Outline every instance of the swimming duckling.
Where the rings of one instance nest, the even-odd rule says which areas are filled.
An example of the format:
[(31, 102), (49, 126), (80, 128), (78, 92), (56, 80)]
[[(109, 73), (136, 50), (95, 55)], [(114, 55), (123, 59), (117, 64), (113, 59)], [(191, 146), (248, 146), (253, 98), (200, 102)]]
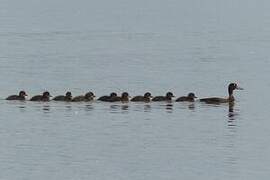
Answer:
[(46, 91), (42, 94), (44, 95), (38, 95), (34, 96), (29, 100), (32, 101), (49, 101), (51, 96), (49, 92), (47, 91)]
[(20, 90), (19, 95), (12, 95), (6, 98), (6, 100), (25, 100), (25, 98), (27, 95), (25, 91), (21, 91)]
[(72, 99), (73, 102), (88, 101), (92, 101), (93, 100), (95, 96), (93, 92), (89, 92), (84, 95), (78, 96), (77, 96)]
[(228, 91), (229, 97), (227, 98), (217, 98), (219, 97), (205, 98), (199, 100), (202, 102), (203, 102), (211, 104), (216, 104), (225, 103), (234, 102), (235, 99), (233, 95), (233, 91), (236, 90), (243, 90), (243, 88), (241, 88), (235, 83), (230, 83), (228, 87)]
[(186, 96), (183, 96), (176, 99), (176, 102), (184, 102), (182, 101), (194, 102), (194, 99), (197, 98), (194, 93), (190, 93)]
[(66, 95), (62, 95), (54, 97), (52, 100), (57, 101), (72, 101), (72, 93), (70, 92), (66, 92)]
[(148, 92), (143, 95), (145, 96), (136, 96), (131, 99), (131, 101), (136, 102), (150, 102), (150, 101), (152, 97), (151, 93), (149, 92)]
[(117, 101), (128, 102), (129, 101), (129, 97), (130, 97), (128, 93), (127, 92), (123, 92), (121, 96), (122, 97), (116, 96), (117, 97), (113, 97), (108, 101), (111, 102), (119, 102)]
[(100, 101), (110, 102), (110, 99), (113, 97), (117, 97), (117, 93), (113, 92), (109, 95), (111, 96), (103, 96), (97, 99)]
[(168, 92), (167, 91), (166, 96), (157, 96), (152, 99), (152, 101), (171, 101), (173, 96), (174, 97), (175, 97), (172, 92)]

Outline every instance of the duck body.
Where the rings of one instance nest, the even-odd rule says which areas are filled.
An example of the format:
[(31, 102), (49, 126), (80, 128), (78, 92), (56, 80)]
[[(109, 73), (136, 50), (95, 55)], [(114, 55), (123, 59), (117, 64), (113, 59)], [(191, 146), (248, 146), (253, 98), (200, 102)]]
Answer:
[(110, 94), (110, 96), (103, 96), (99, 98), (98, 97), (98, 101), (110, 102), (111, 98), (113, 97), (117, 97), (117, 94), (113, 92), (113, 93)]
[(38, 95), (34, 96), (29, 100), (32, 101), (50, 101), (50, 97), (51, 97), (50, 93), (47, 91), (42, 94), (44, 95)]
[(172, 97), (174, 97), (173, 93), (169, 92), (165, 95), (167, 96), (157, 96), (152, 99), (152, 101), (156, 102), (159, 101), (171, 101), (172, 99)]
[(213, 103), (211, 104), (215, 104), (226, 103), (231, 102), (235, 100), (229, 100), (229, 98), (222, 98), (216, 97), (212, 97), (210, 98), (206, 98), (200, 99), (200, 102), (204, 102), (209, 104)]
[(94, 100), (95, 95), (93, 94), (95, 93), (89, 92), (84, 95), (77, 96), (72, 99), (73, 102), (79, 102), (83, 101), (86, 102)]
[(230, 83), (228, 86), (228, 92), (229, 96), (230, 97), (226, 98), (213, 97), (200, 99), (200, 101), (205, 103), (212, 104), (228, 103), (231, 103), (235, 101), (235, 99), (233, 95), (233, 91), (236, 90), (243, 90), (243, 88), (241, 88), (235, 83)]
[(66, 95), (62, 95), (54, 97), (53, 100), (56, 101), (72, 101), (72, 96), (71, 92), (67, 92)]
[(185, 101), (190, 102), (194, 102), (195, 100), (195, 98), (197, 98), (194, 93), (189, 93), (187, 96), (183, 96), (176, 99), (176, 102), (184, 102)]
[(121, 97), (119, 96), (111, 97), (109, 101), (110, 102), (128, 102), (129, 100), (129, 94), (127, 92), (123, 92), (125, 93), (122, 93)]
[(145, 96), (136, 96), (131, 99), (132, 102), (150, 102), (151, 100), (151, 96), (152, 98), (151, 93), (148, 92), (143, 95)]
[(20, 90), (19, 95), (12, 95), (6, 98), (6, 100), (18, 100), (23, 101), (27, 98), (24, 97), (28, 95), (24, 92), (26, 91), (21, 91)]

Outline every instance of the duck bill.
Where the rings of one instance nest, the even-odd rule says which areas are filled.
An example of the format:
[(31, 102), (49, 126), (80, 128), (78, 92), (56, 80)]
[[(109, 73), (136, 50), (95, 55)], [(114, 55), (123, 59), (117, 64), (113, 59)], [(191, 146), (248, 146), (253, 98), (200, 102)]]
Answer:
[(237, 88), (235, 89), (240, 90), (245, 90), (242, 88), (237, 86)]

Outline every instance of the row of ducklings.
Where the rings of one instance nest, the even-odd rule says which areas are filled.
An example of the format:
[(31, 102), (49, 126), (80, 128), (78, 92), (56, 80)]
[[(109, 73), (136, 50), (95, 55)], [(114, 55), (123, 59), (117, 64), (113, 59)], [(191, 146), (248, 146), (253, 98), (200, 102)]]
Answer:
[[(172, 101), (172, 98), (175, 97), (172, 92), (168, 92), (165, 96), (160, 96), (152, 97), (151, 93), (147, 92), (142, 96), (136, 96), (130, 99), (129, 93), (125, 92), (120, 96), (117, 96), (117, 94), (113, 92), (108, 96), (103, 96), (97, 99), (97, 100), (101, 101), (110, 102), (116, 102), (120, 101), (125, 102), (129, 101), (138, 102), (162, 101)], [(228, 92), (229, 96), (226, 98), (213, 97), (200, 99), (201, 102), (210, 103), (225, 103), (232, 102), (235, 100), (233, 95), (233, 91), (236, 90), (244, 90), (235, 83), (230, 83), (228, 86)], [(66, 101), (71, 102), (90, 101), (94, 100), (95, 96), (94, 93), (90, 92), (86, 93), (85, 95), (77, 96), (73, 98), (71, 92), (67, 92), (66, 95), (57, 96), (52, 99), (52, 100), (57, 101)], [(29, 100), (32, 101), (50, 101), (50, 97), (51, 97), (50, 93), (47, 91), (40, 95), (34, 96)], [(18, 95), (12, 95), (6, 98), (6, 100), (26, 100), (26, 95), (25, 91), (21, 91)], [(195, 98), (197, 98), (194, 93), (190, 93), (186, 96), (183, 96), (176, 99), (177, 102), (186, 101), (193, 102)]]
[[(161, 101), (172, 101), (172, 98), (175, 97), (172, 92), (167, 92), (165, 96), (157, 96), (153, 97), (150, 92), (146, 92), (143, 96), (136, 96), (132, 98), (131, 98), (127, 92), (123, 92), (121, 96), (118, 96), (117, 93), (113, 92), (109, 95), (100, 97), (96, 100), (100, 101), (109, 102), (126, 102), (131, 101), (136, 102), (140, 102)], [(88, 92), (84, 95), (73, 97), (71, 92), (66, 92), (66, 94), (64, 95), (57, 96), (52, 99), (54, 101), (79, 102), (82, 101), (88, 102), (86, 101), (93, 101), (95, 97), (95, 96), (93, 92)], [(41, 95), (37, 95), (30, 98), (30, 101), (50, 101), (51, 96), (52, 97), (48, 91), (46, 91)], [(25, 91), (21, 91), (20, 90), (19, 95), (12, 95), (6, 98), (6, 100), (26, 100), (27, 95)], [(176, 101), (186, 101), (193, 102), (195, 98), (197, 98), (194, 93), (189, 93), (188, 96), (183, 96), (176, 99)]]

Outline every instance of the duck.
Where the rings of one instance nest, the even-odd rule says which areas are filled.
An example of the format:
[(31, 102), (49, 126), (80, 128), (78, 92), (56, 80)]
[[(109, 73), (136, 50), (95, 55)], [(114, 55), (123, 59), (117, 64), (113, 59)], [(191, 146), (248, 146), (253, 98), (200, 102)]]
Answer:
[(108, 96), (102, 96), (97, 99), (98, 101), (102, 101), (109, 102), (112, 97), (117, 97), (117, 93), (113, 92)]
[(44, 91), (42, 95), (38, 95), (34, 96), (29, 100), (32, 101), (49, 101), (51, 96), (49, 92), (47, 91), (45, 91), (45, 93)]
[(85, 101), (85, 102), (94, 100), (95, 95), (94, 94), (93, 92), (89, 92), (84, 95), (77, 96), (72, 99), (73, 102), (76, 102)]
[(222, 98), (216, 97), (206, 98), (200, 99), (200, 101), (205, 103), (212, 104), (228, 103), (231, 103), (235, 101), (235, 99), (233, 95), (233, 91), (236, 90), (242, 90), (244, 89), (240, 87), (235, 83), (230, 83), (228, 86), (228, 92), (229, 96), (226, 98)]
[(67, 91), (65, 95), (60, 95), (53, 98), (52, 100), (57, 101), (72, 101), (72, 93), (68, 91), (68, 93)]
[(120, 98), (120, 96), (117, 96), (110, 98), (109, 102), (120, 102), (118, 101), (124, 102), (128, 102), (129, 101), (129, 97), (130, 97), (128, 93), (127, 92), (123, 92)]
[(172, 92), (167, 92), (165, 96), (157, 96), (152, 99), (152, 101), (171, 101), (173, 96), (174, 97), (175, 97)]
[(27, 95), (25, 91), (21, 91), (20, 90), (19, 95), (12, 95), (6, 98), (6, 100), (21, 100), (22, 101), (27, 99), (25, 98)]
[(183, 96), (176, 99), (175, 101), (178, 102), (184, 102), (185, 101), (190, 102), (194, 102), (195, 100), (195, 98), (197, 98), (194, 93), (190, 93), (186, 96)]
[(136, 96), (131, 99), (132, 102), (150, 102), (150, 101), (152, 97), (151, 93), (149, 92), (147, 92), (143, 95), (145, 96)]

